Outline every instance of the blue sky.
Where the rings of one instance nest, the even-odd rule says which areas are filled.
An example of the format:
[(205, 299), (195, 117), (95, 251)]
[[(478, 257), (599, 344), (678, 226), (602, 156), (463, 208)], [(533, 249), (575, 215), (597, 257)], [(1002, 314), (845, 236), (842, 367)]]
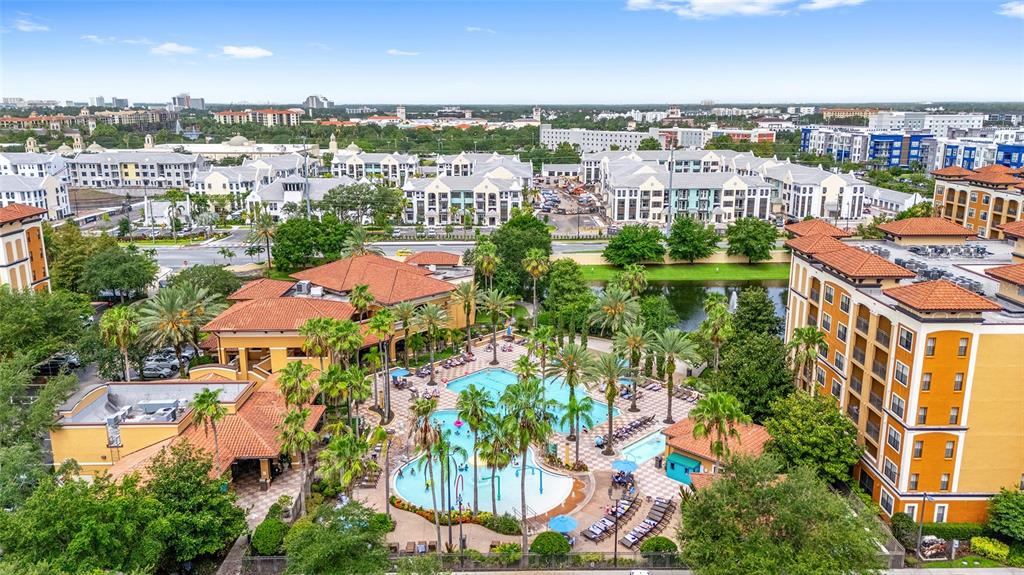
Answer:
[(1024, 101), (1024, 1), (817, 0), (624, 0), (553, 2), (504, 1), (422, 2), (15, 2), (4, 0), (0, 7), (0, 93), (4, 96), (82, 100), (97, 95), (126, 97), (134, 101), (164, 101), (183, 90), (213, 102), (299, 102), (311, 93), (323, 94), (339, 103), (691, 103), (710, 98), (719, 102), (997, 100)]

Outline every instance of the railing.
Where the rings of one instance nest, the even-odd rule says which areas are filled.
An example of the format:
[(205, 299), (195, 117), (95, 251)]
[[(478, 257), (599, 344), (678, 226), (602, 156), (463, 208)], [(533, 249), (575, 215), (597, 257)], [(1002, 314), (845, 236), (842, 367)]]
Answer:
[(853, 354), (853, 358), (860, 364), (864, 365), (865, 361), (865, 351), (860, 348), (855, 348)]
[(817, 319), (815, 316), (809, 315), (807, 318), (807, 325), (813, 327), (817, 326)]
[(866, 434), (876, 442), (877, 442), (879, 438), (879, 426), (869, 421), (866, 425)]
[(855, 422), (859, 420), (859, 415), (860, 411), (859, 406), (850, 404), (847, 409), (847, 413)]
[(887, 348), (890, 342), (890, 333), (881, 329), (876, 329), (876, 341), (882, 345)]
[(870, 392), (869, 397), (869, 403), (874, 406), (880, 410), (883, 408), (883, 402), (881, 397), (874, 392)]
[(820, 292), (817, 290), (812, 289), (810, 292), (811, 301), (812, 299), (815, 303), (819, 301)]
[(850, 381), (850, 385), (851, 389), (860, 394), (862, 389), (863, 384), (861, 379), (854, 377)]
[(873, 362), (872, 369), (873, 373), (879, 377), (880, 379), (884, 380), (886, 376), (886, 365), (883, 363), (876, 360)]
[(862, 317), (858, 317), (856, 321), (856, 329), (860, 331), (866, 335), (868, 334), (869, 324), (869, 320)]

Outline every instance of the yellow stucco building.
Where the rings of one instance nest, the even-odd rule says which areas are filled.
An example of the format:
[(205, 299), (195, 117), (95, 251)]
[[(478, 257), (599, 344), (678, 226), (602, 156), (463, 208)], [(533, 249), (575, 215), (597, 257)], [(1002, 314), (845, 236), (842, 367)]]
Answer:
[(0, 208), (0, 285), (8, 285), (13, 291), (30, 290), (50, 290), (49, 273), (42, 231), (42, 220), (48, 210), (20, 204), (12, 204)]

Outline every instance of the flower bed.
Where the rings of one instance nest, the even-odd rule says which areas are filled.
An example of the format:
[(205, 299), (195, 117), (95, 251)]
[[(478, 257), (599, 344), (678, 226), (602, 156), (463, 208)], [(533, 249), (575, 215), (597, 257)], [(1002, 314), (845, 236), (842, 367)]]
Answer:
[[(521, 528), (519, 522), (509, 514), (496, 516), (490, 512), (484, 511), (475, 514), (470, 510), (464, 511), (452, 511), (450, 515), (452, 525), (465, 524), (477, 524), (504, 535), (521, 535)], [(435, 511), (415, 505), (393, 494), (390, 499), (390, 504), (397, 509), (414, 513), (433, 523), (435, 519)], [(438, 524), (447, 526), (449, 522), (449, 513), (439, 513), (437, 518)]]

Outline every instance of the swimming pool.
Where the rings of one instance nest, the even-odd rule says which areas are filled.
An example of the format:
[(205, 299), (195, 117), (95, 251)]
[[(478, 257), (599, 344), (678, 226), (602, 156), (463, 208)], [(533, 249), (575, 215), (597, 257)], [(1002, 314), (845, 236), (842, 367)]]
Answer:
[(643, 463), (659, 455), (663, 454), (665, 450), (666, 440), (665, 435), (657, 431), (623, 448), (621, 453), (623, 459), (629, 460), (639, 464)]
[[(518, 378), (514, 372), (501, 368), (488, 368), (453, 380), (447, 384), (447, 388), (455, 393), (459, 393), (470, 385), (474, 385), (489, 393), (490, 397), (497, 403), (505, 389), (516, 382)], [(546, 397), (555, 401), (563, 406), (567, 404), (569, 396), (569, 389), (563, 382), (561, 377), (550, 377), (545, 380)], [(607, 420), (607, 403), (594, 400), (590, 414), (596, 427)], [(564, 426), (559, 422), (564, 413), (565, 409), (555, 409), (552, 413), (554, 417), (553, 425), (555, 430), (566, 435), (569, 431), (568, 421)], [(588, 392), (581, 387), (577, 387), (577, 398)], [(620, 413), (617, 407), (613, 407), (613, 417)]]
[[(440, 426), (442, 432), (451, 431), (452, 442), (466, 450), (467, 457), (454, 456), (452, 477), (448, 478), (452, 494), (452, 507), (457, 509), (457, 497), (461, 494), (464, 508), (473, 509), (473, 490), (472, 486), (473, 440), (471, 428), (466, 424), (456, 427), (457, 415), (456, 410), (438, 410), (431, 419)], [(571, 493), (573, 478), (541, 469), (537, 466), (534, 452), (531, 448), (527, 453), (526, 490), (528, 515), (543, 514), (561, 504)], [(425, 481), (428, 476), (423, 455), (400, 467), (394, 479), (394, 490), (402, 499), (427, 509), (434, 509), (430, 490)], [(521, 481), (518, 464), (497, 471), (494, 485), (497, 495), (497, 512), (519, 514)], [(478, 472), (478, 508), (482, 511), (491, 511), (491, 492), (490, 469), (479, 461)], [(440, 463), (434, 458), (433, 465), (433, 478), (437, 493), (437, 508), (442, 509), (440, 482)]]

